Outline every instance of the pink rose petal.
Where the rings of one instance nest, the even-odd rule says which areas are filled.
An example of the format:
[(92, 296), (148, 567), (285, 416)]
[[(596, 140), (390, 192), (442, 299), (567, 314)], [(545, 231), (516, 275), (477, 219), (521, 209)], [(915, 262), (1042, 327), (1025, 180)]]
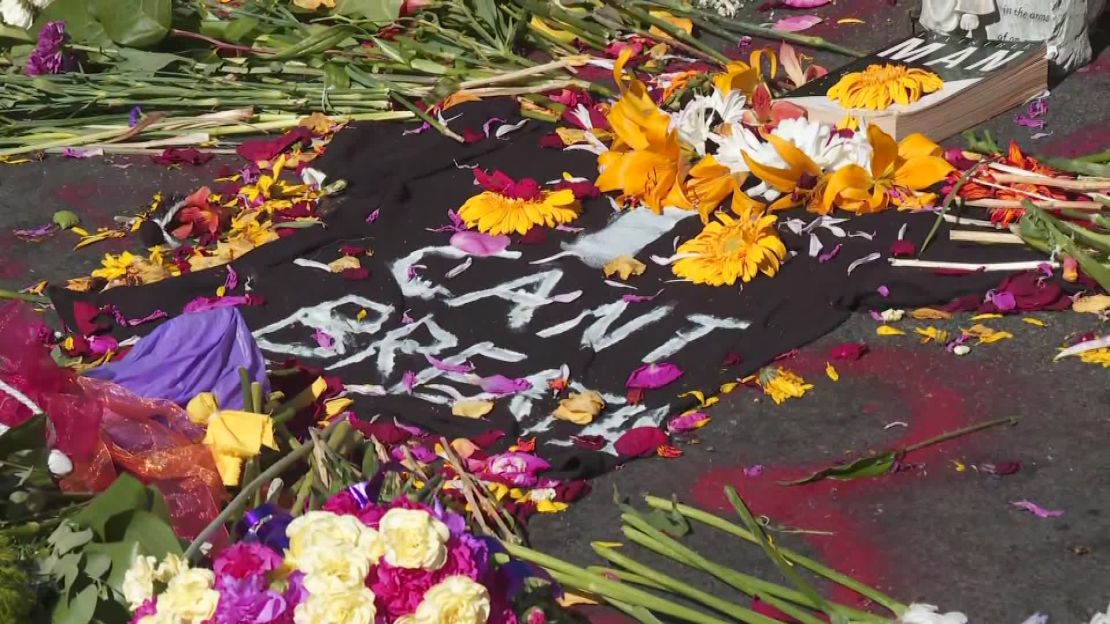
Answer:
[(683, 371), (676, 365), (664, 362), (656, 364), (648, 364), (632, 372), (626, 383), (626, 388), (641, 389), (653, 389), (662, 387), (674, 381), (683, 375)]
[(750, 467), (744, 468), (742, 472), (747, 477), (757, 477), (762, 475), (766, 467), (760, 464), (757, 464)]
[(497, 374), (480, 380), (479, 385), (484, 392), (500, 395), (514, 394), (528, 390), (532, 388), (531, 382), (524, 378), (509, 378), (503, 375)]
[(671, 433), (685, 433), (700, 428), (709, 422), (709, 416), (702, 412), (691, 412), (676, 416), (667, 423), (667, 430)]
[(495, 236), (475, 231), (461, 231), (455, 233), (450, 240), (451, 245), (473, 256), (481, 257), (495, 255), (505, 250), (509, 245), (511, 240), (508, 236), (502, 235)]
[(1061, 510), (1048, 510), (1028, 500), (1012, 501), (1010, 505), (1029, 512), (1042, 519), (1053, 518), (1064, 515), (1065, 512)]
[(786, 32), (796, 32), (808, 29), (823, 21), (823, 18), (812, 15), (801, 15), (784, 18), (778, 21), (773, 25), (773, 29)]
[(669, 440), (666, 434), (659, 427), (636, 427), (625, 432), (615, 443), (614, 447), (618, 455), (623, 458), (647, 457), (655, 454), (657, 449), (668, 444)]

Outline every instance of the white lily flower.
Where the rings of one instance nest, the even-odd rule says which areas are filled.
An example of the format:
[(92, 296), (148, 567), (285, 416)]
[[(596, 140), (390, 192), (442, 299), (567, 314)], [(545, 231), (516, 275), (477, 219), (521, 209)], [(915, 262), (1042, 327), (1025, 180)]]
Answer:
[(898, 621), (901, 624), (967, 624), (968, 620), (967, 616), (959, 612), (938, 613), (938, 606), (918, 603), (912, 603)]
[(0, 0), (0, 21), (5, 25), (17, 28), (24, 29), (29, 28), (33, 23), (34, 17), (31, 9), (24, 4), (23, 0)]

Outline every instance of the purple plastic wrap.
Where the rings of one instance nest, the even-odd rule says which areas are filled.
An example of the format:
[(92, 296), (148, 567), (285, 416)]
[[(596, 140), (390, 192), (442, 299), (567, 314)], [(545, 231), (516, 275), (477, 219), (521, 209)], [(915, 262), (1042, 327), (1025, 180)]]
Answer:
[(183, 314), (166, 322), (136, 344), (124, 359), (90, 370), (86, 376), (114, 382), (143, 397), (162, 398), (183, 405), (200, 392), (211, 391), (217, 396), (221, 409), (240, 409), (244, 407), (239, 374), (239, 367), (246, 368), (252, 381), (262, 383), (264, 394), (269, 392), (264, 359), (243, 319), (237, 309), (228, 307)]

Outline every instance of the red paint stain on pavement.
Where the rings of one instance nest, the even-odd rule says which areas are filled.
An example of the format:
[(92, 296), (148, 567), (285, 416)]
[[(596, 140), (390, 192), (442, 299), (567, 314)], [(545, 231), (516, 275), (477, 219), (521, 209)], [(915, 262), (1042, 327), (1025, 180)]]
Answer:
[(1110, 142), (1110, 126), (1101, 123), (1087, 126), (1059, 137), (1055, 137), (1037, 152), (1050, 156), (1070, 158), (1088, 154), (1106, 149)]
[(4, 232), (0, 234), (0, 279), (16, 279), (25, 276), (28, 267), (20, 260), (18, 251), (20, 245), (24, 244), (9, 232)]
[[(880, 586), (897, 563), (874, 545), (869, 533), (874, 529), (857, 521), (856, 516), (876, 496), (914, 485), (911, 479), (928, 477), (915, 470), (884, 477), (851, 481), (822, 481), (808, 485), (787, 487), (777, 483), (800, 478), (837, 461), (833, 460), (805, 465), (770, 466), (758, 477), (744, 477), (741, 466), (707, 471), (696, 483), (691, 494), (696, 504), (721, 512), (734, 513), (722, 494), (725, 485), (734, 485), (756, 515), (767, 515), (777, 524), (806, 529), (833, 532), (833, 536), (798, 534), (817, 553), (817, 558), (869, 585)], [(906, 446), (965, 426), (983, 418), (971, 413), (961, 392), (937, 382), (932, 372), (943, 367), (959, 369), (959, 373), (946, 372), (945, 378), (976, 379), (984, 372), (960, 361), (941, 350), (916, 350), (912, 352), (878, 347), (858, 361), (834, 363), (843, 378), (861, 380), (881, 394), (893, 395), (898, 405), (866, 405), (910, 425), (898, 439), (873, 450), (887, 450)], [(975, 444), (974, 435), (910, 453), (904, 460), (911, 464), (927, 463), (935, 474), (943, 461)], [(824, 351), (810, 350), (777, 364), (811, 379), (823, 378), (826, 359)], [(864, 597), (840, 586), (831, 587), (832, 600), (863, 607)], [(851, 458), (866, 455), (869, 449), (854, 449)]]

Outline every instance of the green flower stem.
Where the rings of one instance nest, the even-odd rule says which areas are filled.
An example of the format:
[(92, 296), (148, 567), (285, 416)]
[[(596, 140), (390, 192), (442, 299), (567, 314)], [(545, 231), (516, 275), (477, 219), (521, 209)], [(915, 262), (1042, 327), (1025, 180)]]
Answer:
[(37, 304), (48, 304), (50, 301), (48, 297), (26, 293), (3, 289), (0, 289), (0, 299), (15, 299)]
[(666, 586), (651, 579), (628, 571), (600, 566), (589, 566), (585, 569), (590, 573), (607, 578), (611, 576), (622, 582), (629, 582), (653, 588), (662, 591), (666, 591)]
[[(617, 552), (613, 548), (594, 544), (593, 549), (598, 555), (615, 564), (664, 586), (669, 591), (682, 595), (703, 605), (747, 624), (776, 624), (776, 621), (759, 614), (741, 605), (729, 602), (657, 571)], [(815, 624), (821, 624), (818, 619)]]
[[(788, 549), (779, 547), (779, 551), (787, 561), (801, 566), (812, 572), (853, 591), (886, 608), (897, 615), (901, 615), (908, 607), (889, 596), (873, 588), (812, 559)], [(757, 545), (757, 538), (741, 526), (702, 510), (667, 499), (647, 495), (644, 500), (650, 507), (668, 511), (673, 509), (689, 519), (697, 521)]]
[(711, 46), (687, 33), (681, 29), (639, 8), (627, 4), (622, 0), (605, 0), (607, 4), (624, 13), (644, 23), (650, 24), (667, 34), (674, 40), (669, 43), (680, 42), (690, 51), (694, 52), (710, 61), (714, 61), (723, 65), (727, 65), (731, 59)]
[[(684, 554), (689, 560), (678, 559), (681, 563), (706, 572), (745, 594), (752, 597), (760, 597), (768, 594), (777, 596), (804, 606), (816, 608), (808, 598), (800, 592), (735, 570), (706, 559), (690, 549), (684, 549)], [(625, 525), (622, 530), (626, 538), (637, 544), (664, 556), (669, 556), (666, 547), (668, 542), (659, 539), (657, 535), (652, 535)], [(803, 620), (803, 624), (820, 624), (820, 620)]]
[[(188, 546), (183, 556), (185, 562), (191, 562), (199, 553), (201, 547), (212, 534), (234, 516), (241, 513), (243, 509), (256, 491), (299, 461), (312, 451), (315, 445), (315, 440), (311, 438), (296, 449), (291, 451), (273, 464), (254, 479), (245, 485), (212, 522), (205, 527)], [(342, 419), (335, 419), (321, 432), (321, 437), (326, 438)]]
[(710, 616), (685, 606), (668, 601), (648, 592), (592, 574), (585, 570), (566, 562), (523, 546), (501, 541), (503, 547), (514, 557), (542, 566), (559, 582), (566, 586), (638, 606), (694, 624), (729, 624), (724, 621)]
[(390, 95), (396, 101), (411, 112), (417, 117), (437, 130), (446, 136), (460, 143), (465, 142), (462, 137), (420, 109), (400, 94), (393, 91)]
[(938, 231), (943, 220), (944, 215), (946, 215), (956, 197), (966, 182), (979, 172), (985, 165), (985, 163), (976, 163), (961, 175), (947, 195), (933, 225), (924, 240), (918, 254), (918, 258), (923, 253)]
[(1105, 163), (1110, 162), (1110, 151), (1101, 151), (1103, 152), (1094, 153), (1079, 157), (1075, 159), (1082, 162), (1095, 163)]

